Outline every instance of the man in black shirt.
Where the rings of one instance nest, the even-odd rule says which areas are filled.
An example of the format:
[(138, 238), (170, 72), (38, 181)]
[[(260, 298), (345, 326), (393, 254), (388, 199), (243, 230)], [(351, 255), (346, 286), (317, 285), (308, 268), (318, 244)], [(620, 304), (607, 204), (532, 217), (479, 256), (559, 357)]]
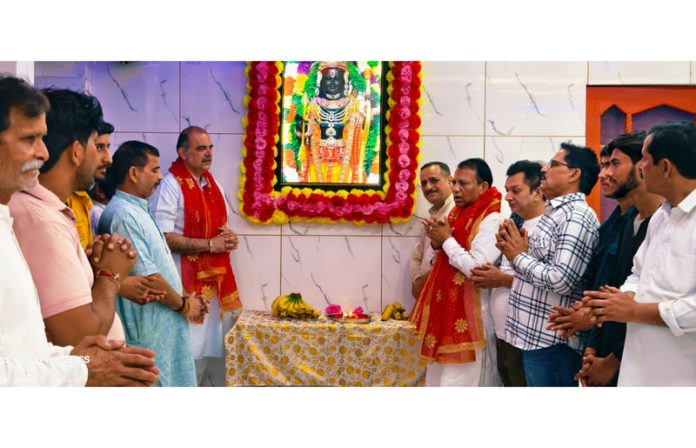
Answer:
[[(608, 220), (600, 227), (600, 239), (586, 278), (586, 290), (600, 290), (605, 286), (620, 286), (630, 274), (635, 253), (645, 237), (650, 218), (660, 205), (664, 198), (647, 192), (637, 163), (642, 157), (641, 150), (646, 134), (642, 131), (619, 135), (608, 144), (602, 152), (609, 157), (605, 166), (603, 159), (601, 178), (605, 196), (615, 198), (619, 204)], [(585, 386), (615, 386), (622, 356), (626, 329), (626, 324), (617, 322), (605, 322), (601, 327), (593, 326), (584, 352), (583, 365), (578, 377)]]

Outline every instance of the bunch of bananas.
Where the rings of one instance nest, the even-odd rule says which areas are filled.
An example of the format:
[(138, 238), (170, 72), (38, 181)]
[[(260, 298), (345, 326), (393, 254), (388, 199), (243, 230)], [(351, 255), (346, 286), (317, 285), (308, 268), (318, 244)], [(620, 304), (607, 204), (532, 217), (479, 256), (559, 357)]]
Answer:
[(409, 315), (403, 306), (399, 302), (395, 302), (388, 305), (384, 310), (381, 317), (381, 321), (385, 321), (391, 318), (398, 320), (408, 320)]
[(273, 302), (271, 308), (274, 316), (284, 318), (284, 317), (295, 318), (317, 318), (319, 313), (303, 301), (301, 294), (297, 293), (290, 293), (292, 294), (278, 296)]

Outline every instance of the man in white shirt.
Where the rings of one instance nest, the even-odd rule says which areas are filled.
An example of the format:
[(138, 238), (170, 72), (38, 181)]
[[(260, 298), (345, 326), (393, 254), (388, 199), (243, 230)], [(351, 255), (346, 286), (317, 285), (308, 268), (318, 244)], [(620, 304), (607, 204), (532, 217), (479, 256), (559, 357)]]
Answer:
[[(228, 205), (222, 189), (209, 172), (212, 164), (213, 145), (208, 134), (202, 127), (190, 126), (180, 133), (177, 143), (178, 158), (172, 165), (149, 204), (158, 225), (164, 234), (176, 265), (182, 277), (184, 290), (201, 294), (210, 306), (210, 311), (202, 322), (189, 322), (193, 355), (196, 365), (197, 380), (200, 386), (225, 386), (226, 369), (225, 362), (224, 335), (233, 326), (235, 318), (231, 310), (241, 311), (241, 304), (230, 262), (229, 252), (238, 246), (237, 234), (227, 228)], [(205, 283), (196, 279), (198, 273), (213, 271), (224, 273), (206, 279)]]
[(42, 139), (47, 130), (45, 119), (48, 101), (44, 95), (24, 81), (10, 76), (0, 76), (0, 254), (0, 351), (0, 386), (137, 386), (150, 385), (158, 380), (157, 372), (154, 368), (154, 352), (139, 348), (123, 348), (123, 341), (107, 341), (104, 336), (87, 336), (74, 347), (61, 347), (48, 343), (37, 295), (28, 266), (20, 250), (12, 229), (12, 221), (7, 204), (15, 192), (37, 186), (39, 169), (48, 158), (48, 153)]
[[(472, 278), (474, 285), (480, 288), (492, 288), (490, 295), (490, 308), (495, 328), (497, 360), (497, 367), (504, 386), (509, 387), (526, 387), (525, 375), (520, 350), (505, 340), (505, 328), (509, 305), (510, 290), (514, 277), (514, 271), (506, 257), (502, 257), (500, 268), (488, 263), (472, 270)], [(507, 178), (505, 185), (506, 193), (505, 198), (509, 205), (512, 212), (523, 221), (522, 226), (530, 235), (544, 212), (545, 202), (540, 189), (542, 164), (526, 160), (521, 160), (511, 165), (506, 172)]]
[(627, 322), (626, 337), (618, 382), (618, 386), (696, 386), (696, 278), (693, 274), (696, 270), (696, 126), (689, 122), (665, 122), (650, 128), (642, 149), (643, 157), (639, 163), (647, 191), (665, 197), (665, 202), (651, 218), (645, 239), (634, 258), (632, 273), (620, 289), (608, 287), (600, 291), (586, 291), (583, 303), (591, 308), (598, 325), (605, 321)]
[(417, 334), (425, 338), (420, 356), (429, 362), (426, 377), (426, 386), (499, 386), (500, 382), (494, 362), (495, 358), (492, 322), (488, 308), (488, 297), (470, 282), (473, 267), (494, 262), (501, 254), (495, 246), (495, 237), (499, 223), (501, 195), (493, 185), (491, 169), (483, 159), (473, 158), (459, 163), (454, 175), (453, 194), (456, 207), (446, 219), (429, 219), (422, 222), (426, 235), (435, 249), (442, 249), (414, 307), (411, 319), (417, 326)]
[[(433, 206), (428, 210), (430, 219), (446, 219), (449, 213), (455, 205), (452, 193), (452, 178), (450, 170), (447, 164), (437, 161), (424, 164), (421, 168), (420, 177), (421, 187), (424, 197)], [(412, 295), (417, 298), (431, 270), (438, 252), (432, 248), (430, 241), (422, 230), (419, 240), (415, 247), (411, 257), (410, 264), (412, 283)]]

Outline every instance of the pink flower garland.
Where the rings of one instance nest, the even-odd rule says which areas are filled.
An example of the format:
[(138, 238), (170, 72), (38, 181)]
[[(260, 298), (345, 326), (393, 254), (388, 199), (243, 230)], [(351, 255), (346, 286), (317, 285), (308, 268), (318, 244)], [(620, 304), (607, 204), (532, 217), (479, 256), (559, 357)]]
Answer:
[(275, 173), (276, 144), (280, 121), (279, 106), (280, 72), (282, 65), (271, 62), (251, 62), (248, 67), (248, 110), (245, 143), (246, 155), (243, 161), (240, 200), (241, 212), (255, 222), (285, 222), (289, 218), (295, 219), (332, 221), (343, 220), (361, 223), (381, 223), (409, 219), (415, 206), (416, 172), (418, 167), (420, 115), (418, 101), (421, 94), (420, 70), (422, 65), (418, 62), (396, 62), (389, 64), (394, 79), (388, 89), (390, 109), (387, 113), (387, 180), (383, 192), (353, 190), (349, 191), (329, 192), (318, 189), (291, 189), (275, 192), (273, 188), (276, 182)]

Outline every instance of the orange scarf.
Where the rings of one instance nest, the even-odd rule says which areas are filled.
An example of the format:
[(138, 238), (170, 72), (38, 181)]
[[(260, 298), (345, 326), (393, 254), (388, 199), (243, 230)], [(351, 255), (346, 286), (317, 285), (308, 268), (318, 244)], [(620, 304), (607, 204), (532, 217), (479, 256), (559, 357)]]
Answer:
[[(427, 279), (414, 307), (410, 320), (415, 324), (418, 337), (424, 340), (420, 355), (427, 363), (456, 364), (476, 361), (475, 350), (484, 348), (486, 343), (481, 313), (479, 289), (458, 270), (450, 265), (448, 255), (440, 250), (433, 268)], [(502, 196), (494, 186), (487, 190), (472, 204), (465, 208), (454, 207), (448, 217), (453, 237), (464, 249), (468, 251), (483, 219), (492, 213), (500, 211)]]
[[(219, 234), (222, 230), (227, 228), (227, 214), (226, 205), (222, 194), (210, 173), (206, 172), (203, 176), (207, 182), (206, 187), (200, 188), (198, 184), (181, 159), (177, 158), (171, 166), (169, 170), (176, 178), (183, 193), (184, 205), (184, 225), (183, 236), (191, 238), (202, 238), (209, 239)], [(185, 291), (200, 294), (209, 302), (217, 290), (218, 301), (220, 305), (221, 313), (242, 307), (228, 252), (214, 254), (202, 252), (200, 253), (181, 256), (182, 283)]]

